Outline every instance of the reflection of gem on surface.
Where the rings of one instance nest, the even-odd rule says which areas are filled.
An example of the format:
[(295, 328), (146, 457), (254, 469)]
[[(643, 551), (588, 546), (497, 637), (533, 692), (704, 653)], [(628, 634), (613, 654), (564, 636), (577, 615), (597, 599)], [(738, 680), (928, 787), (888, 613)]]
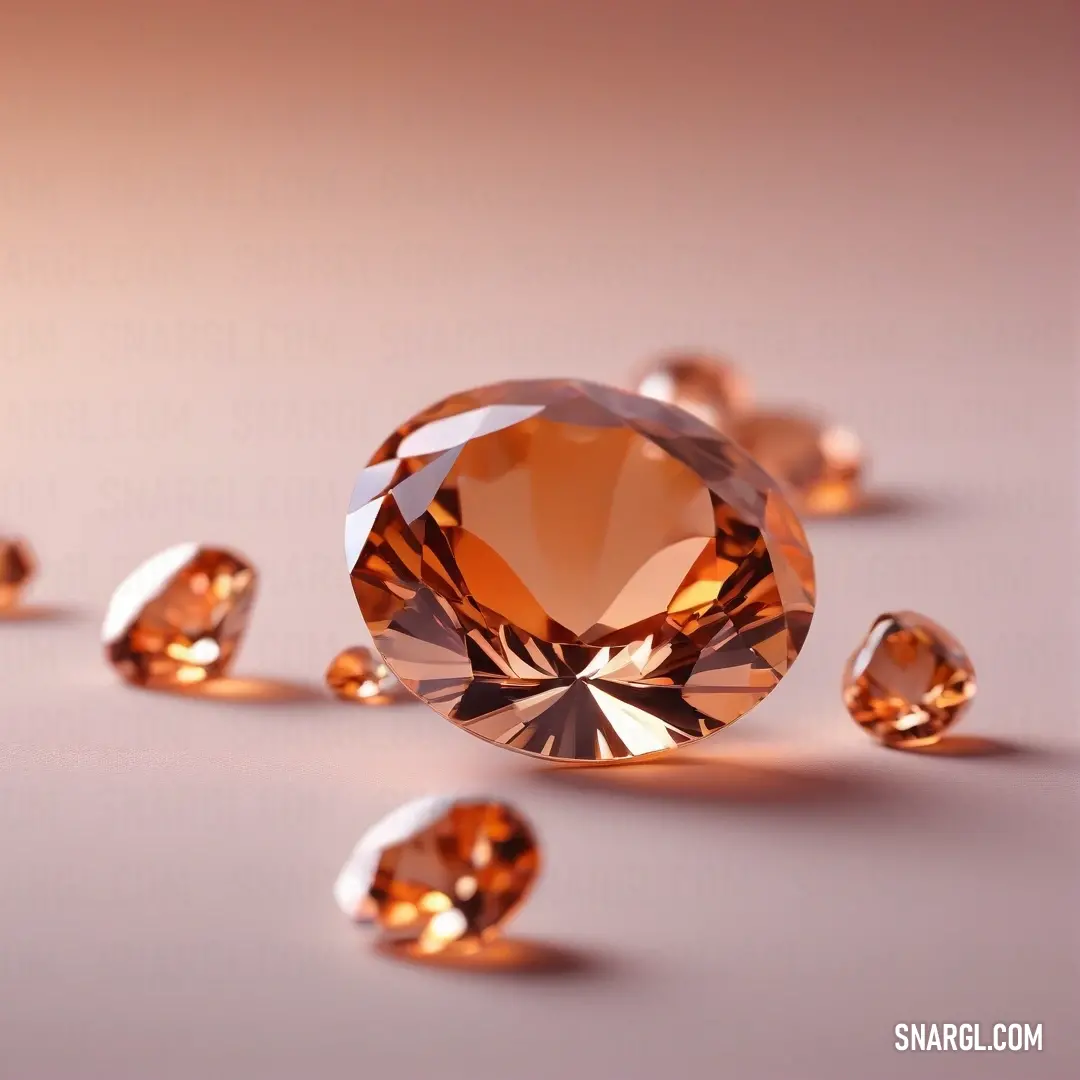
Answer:
[(801, 526), (778, 488), (736, 445), (680, 409), (624, 392), (579, 382), (540, 380), (491, 386), (445, 399), (404, 424), (378, 450), (356, 485), (346, 523), (347, 558), (355, 594), (378, 649), (401, 683), (447, 718), (487, 741), (529, 754), (570, 761), (611, 761), (667, 750), (724, 728), (766, 696), (787, 671), (803, 644), (813, 612), (814, 581), (811, 555)]
[(368, 648), (357, 646), (345, 649), (336, 656), (328, 667), (325, 678), (328, 686), (337, 696), (345, 700), (374, 705), (388, 704), (403, 696), (400, 683), (381, 660)]
[(844, 673), (844, 698), (851, 715), (863, 728), (890, 746), (913, 747), (937, 742), (945, 730), (957, 721), (976, 692), (974, 669), (962, 646), (950, 633), (926, 617), (913, 612), (903, 611), (879, 616), (862, 645), (849, 660)]
[(663, 356), (646, 369), (638, 382), (637, 392), (646, 397), (677, 406), (723, 432), (728, 431), (731, 420), (750, 405), (750, 392), (745, 379), (731, 363), (708, 355), (689, 353)]
[(343, 911), (357, 921), (373, 920), (392, 938), (413, 943), (419, 952), (432, 953), (449, 948), (476, 948), (492, 938), (520, 903), (537, 875), (539, 858), (536, 841), (528, 824), (509, 806), (486, 798), (425, 797), (401, 806), (372, 827), (358, 843), (334, 885), (334, 897)]
[(22, 592), (36, 573), (36, 561), (28, 543), (21, 538), (0, 536), (0, 611), (12, 610), (19, 604)]
[(735, 421), (731, 431), (733, 437), (763, 469), (782, 485), (797, 507), (804, 512), (823, 515), (846, 513), (856, 508), (861, 494), (860, 479), (863, 466), (861, 444), (853, 433), (841, 427), (824, 425), (810, 417), (792, 413), (770, 413), (752, 413)]
[(178, 687), (221, 676), (229, 669), (247, 627), (250, 608), (255, 596), (256, 570), (240, 557), (225, 550), (203, 547), (189, 542), (162, 551), (139, 566), (116, 588), (108, 608), (102, 632), (107, 658), (128, 682), (152, 688)]

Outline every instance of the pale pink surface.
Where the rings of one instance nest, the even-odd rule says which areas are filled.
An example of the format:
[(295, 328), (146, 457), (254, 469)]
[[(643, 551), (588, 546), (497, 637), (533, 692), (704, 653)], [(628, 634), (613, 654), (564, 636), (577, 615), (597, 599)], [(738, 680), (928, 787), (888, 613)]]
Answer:
[[(32, 598), (69, 614), (0, 626), (0, 1074), (17, 1078), (436, 1075), (449, 1079), (710, 1075), (769, 1080), (1073, 1075), (1077, 983), (1074, 250), (1076, 16), (1069, 3), (805, 4), (544, 7), (428, 6), (277, 4), (146, 16), (147, 4), (0, 8), (0, 512), (35, 543), (44, 570)], [(265, 583), (238, 673), (318, 683), (329, 657), (363, 633), (340, 553), (342, 516), (353, 477), (392, 424), (457, 388), (514, 375), (578, 375), (617, 383), (649, 352), (700, 344), (742, 359), (764, 400), (816, 403), (866, 436), (879, 489), (902, 496), (891, 514), (813, 525), (821, 597), (813, 631), (794, 672), (758, 711), (700, 748), (711, 764), (565, 776), (481, 745), (418, 705), (378, 714), (326, 701), (256, 704), (177, 700), (122, 689), (101, 661), (97, 627), (111, 588), (144, 556), (184, 538), (229, 544), (257, 562)], [(516, 931), (580, 957), (578, 970), (505, 979), (399, 966), (377, 956), (332, 903), (332, 881), (362, 830), (397, 802), (428, 792), (474, 789), (508, 797), (533, 817), (548, 851), (547, 870)], [(837, 690), (843, 661), (881, 609), (925, 610), (961, 637), (979, 670), (980, 696), (958, 733), (1015, 743), (1017, 753), (967, 758), (911, 757), (876, 749), (845, 716)], [(1043, 1054), (904, 1055), (891, 1049), (897, 1021), (1043, 1022)]]

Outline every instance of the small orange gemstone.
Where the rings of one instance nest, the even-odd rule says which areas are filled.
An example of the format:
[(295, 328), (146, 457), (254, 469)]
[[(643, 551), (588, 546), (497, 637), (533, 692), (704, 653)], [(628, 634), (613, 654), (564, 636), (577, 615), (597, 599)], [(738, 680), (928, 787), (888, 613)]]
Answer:
[(7, 611), (16, 607), (20, 600), (22, 592), (36, 572), (36, 561), (27, 542), (21, 538), (0, 536), (0, 611)]
[(134, 570), (113, 593), (102, 629), (107, 658), (127, 681), (144, 687), (165, 688), (188, 685), (221, 676), (229, 669), (245, 632), (255, 594), (256, 570), (240, 557), (224, 550), (183, 543), (159, 553)]
[(908, 610), (879, 616), (864, 642), (848, 661), (844, 675), (844, 699), (850, 714), (862, 727), (889, 746), (914, 747), (938, 742), (945, 730), (957, 721), (976, 692), (974, 669), (962, 646), (950, 633), (926, 617)]
[(706, 355), (687, 353), (662, 356), (644, 371), (637, 385), (637, 392), (646, 397), (680, 407), (721, 431), (727, 431), (733, 418), (750, 406), (750, 392), (746, 381), (734, 366), (727, 361)]
[(411, 943), (420, 953), (436, 953), (449, 948), (474, 949), (491, 940), (525, 897), (538, 872), (539, 856), (536, 840), (527, 822), (507, 804), (484, 798), (425, 797), (401, 806), (370, 829), (357, 845), (334, 885), (335, 900), (346, 914), (360, 922), (372, 918), (391, 939)]
[(793, 413), (762, 413), (741, 418), (733, 427), (732, 436), (770, 475), (782, 485), (800, 510), (813, 514), (828, 515), (847, 513), (857, 507), (861, 493), (862, 452), (859, 440), (853, 433), (841, 427), (825, 425), (810, 417)]
[(368, 648), (357, 646), (345, 649), (334, 658), (327, 670), (325, 679), (328, 686), (339, 698), (364, 704), (379, 705), (391, 703), (400, 696), (400, 684), (382, 661)]

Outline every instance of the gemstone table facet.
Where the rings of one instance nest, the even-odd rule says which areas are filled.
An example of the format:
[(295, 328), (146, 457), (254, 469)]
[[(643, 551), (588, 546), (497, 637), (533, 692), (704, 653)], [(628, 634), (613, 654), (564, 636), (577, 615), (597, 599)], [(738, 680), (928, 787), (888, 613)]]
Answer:
[(841, 427), (824, 424), (811, 417), (793, 413), (757, 412), (739, 419), (731, 426), (731, 435), (763, 469), (779, 482), (800, 511), (816, 515), (837, 515), (849, 512), (857, 507), (861, 496), (862, 452), (860, 442), (854, 434)]
[(379, 705), (388, 704), (402, 697), (402, 689), (399, 682), (382, 661), (372, 650), (361, 646), (346, 648), (336, 656), (328, 667), (325, 678), (328, 687), (341, 699), (369, 705)]
[(409, 942), (421, 953), (434, 953), (450, 948), (473, 949), (492, 939), (522, 901), (538, 873), (539, 855), (536, 840), (527, 822), (508, 805), (485, 797), (425, 797), (401, 806), (370, 829), (358, 843), (334, 885), (334, 897), (344, 913), (358, 922), (373, 921), (392, 939)]
[(452, 396), (407, 421), (378, 449), (356, 484), (346, 522), (346, 553), (353, 589), (376, 646), (400, 681), (442, 715), (482, 739), (520, 752), (562, 761), (602, 762), (653, 754), (702, 738), (730, 724), (766, 696), (791, 666), (808, 632), (815, 598), (812, 558), (801, 526), (778, 487), (744, 452), (709, 425), (670, 405), (601, 386), (561, 379), (499, 384)]
[(36, 572), (36, 561), (28, 543), (21, 538), (10, 536), (0, 536), (0, 612), (12, 610), (18, 606), (22, 593)]
[(844, 672), (843, 691), (846, 706), (857, 723), (888, 746), (914, 747), (936, 743), (948, 727), (956, 723), (976, 693), (975, 671), (965, 651), (953, 635), (923, 615), (908, 610), (880, 615), (862, 644), (849, 660)]
[(121, 583), (110, 601), (102, 631), (107, 659), (127, 681), (140, 686), (162, 689), (193, 684), (225, 675), (234, 659), (247, 626), (250, 609), (255, 597), (256, 571), (247, 561), (230, 552), (189, 543), (178, 545), (161, 552), (144, 562)]

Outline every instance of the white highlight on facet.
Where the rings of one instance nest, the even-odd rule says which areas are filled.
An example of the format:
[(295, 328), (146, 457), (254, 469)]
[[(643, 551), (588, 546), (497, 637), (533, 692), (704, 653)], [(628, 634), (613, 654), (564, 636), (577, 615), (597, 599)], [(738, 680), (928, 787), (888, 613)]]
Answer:
[(201, 665), (211, 664), (219, 659), (221, 652), (219, 643), (212, 638), (201, 638), (192, 643), (188, 651), (188, 658), (190, 662)]
[[(637, 388), (637, 393), (644, 397), (659, 401), (666, 404), (675, 404), (672, 392), (673, 388), (670, 374), (662, 372), (653, 372), (646, 375)], [(711, 426), (715, 418), (715, 411), (707, 402), (686, 398), (678, 401), (678, 407)]]
[(361, 473), (356, 482), (350, 496), (347, 513), (350, 514), (360, 509), (372, 499), (386, 490), (394, 475), (398, 465), (397, 459), (391, 458), (366, 467)]
[(824, 431), (820, 437), (820, 447), (825, 456), (837, 467), (858, 465), (862, 455), (862, 448), (861, 443), (857, 435), (848, 429), (838, 426), (834, 426)]
[(102, 641), (107, 644), (116, 640), (124, 634), (142, 608), (162, 590), (181, 568), (194, 558), (200, 546), (193, 542), (185, 542), (163, 550), (145, 561), (123, 580), (114, 592), (108, 606), (102, 628)]
[(347, 572), (352, 572), (369, 537), (376, 518), (385, 498), (381, 496), (372, 500), (347, 515), (345, 525), (345, 548)]
[(651, 372), (645, 376), (636, 390), (642, 396), (670, 403), (670, 396), (669, 391), (671, 383), (670, 376), (659, 372)]
[(446, 942), (455, 941), (464, 935), (468, 928), (468, 922), (463, 912), (456, 908), (451, 908), (433, 915), (422, 932), (419, 944), (423, 948), (425, 944), (440, 945)]
[(597, 757), (601, 760), (610, 760), (614, 757), (603, 731), (597, 728), (596, 732), (597, 748)]
[(440, 455), (395, 486), (392, 495), (405, 521), (410, 525), (427, 511), (461, 452), (462, 446), (456, 446)]
[(432, 421), (407, 435), (397, 447), (396, 454), (400, 458), (436, 453), (460, 446), (472, 439), (499, 431), (544, 412), (545, 405), (498, 405), (482, 407)]
[(335, 882), (333, 893), (338, 906), (348, 917), (358, 921), (367, 921), (366, 903), (382, 854), (386, 849), (403, 843), (419, 832), (430, 827), (449, 813), (455, 804), (461, 802), (488, 802), (494, 800), (478, 796), (465, 799), (458, 796), (425, 796), (404, 804), (389, 813), (367, 831), (356, 845)]
[(645, 754), (672, 747), (676, 744), (667, 725), (662, 720), (602, 691), (593, 684), (587, 684), (590, 692), (615, 732), (632, 755)]
[(476, 895), (479, 885), (477, 878), (471, 875), (464, 875), (455, 882), (455, 894), (458, 900), (463, 901), (467, 901), (472, 899)]
[(895, 629), (895, 621), (890, 617), (881, 617), (872, 628), (866, 640), (852, 663), (852, 671), (855, 676), (863, 675), (884, 639)]

